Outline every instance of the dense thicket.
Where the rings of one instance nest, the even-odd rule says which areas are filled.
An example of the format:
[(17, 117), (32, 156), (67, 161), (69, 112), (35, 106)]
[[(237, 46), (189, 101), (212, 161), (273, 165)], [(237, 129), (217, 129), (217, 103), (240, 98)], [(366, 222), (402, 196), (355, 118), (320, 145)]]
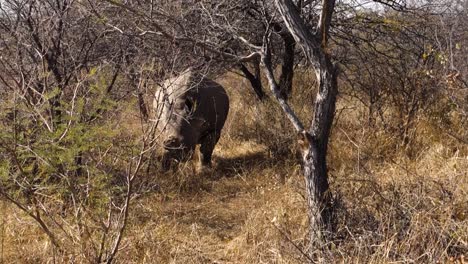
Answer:
[[(315, 77), (309, 78), (300, 89), (293, 86), (296, 74), (307, 75), (313, 65), (289, 32), (273, 1), (194, 1), (148, 1), (2, 0), (0, 4), (0, 199), (13, 204), (34, 220), (58, 251), (71, 258), (83, 257), (95, 262), (113, 261), (124, 235), (131, 200), (149, 189), (147, 182), (135, 181), (139, 176), (154, 172), (154, 154), (159, 142), (150, 105), (152, 93), (164, 79), (189, 67), (221, 79), (228, 72), (238, 73), (248, 80), (234, 88), (252, 90), (251, 95), (268, 102), (272, 96), (260, 71), (260, 51), (268, 50), (282, 100), (293, 102), (293, 109), (304, 107), (304, 98), (310, 99), (306, 108), (312, 109), (312, 91), (317, 81)], [(409, 157), (416, 156), (424, 143), (417, 139), (417, 129), (424, 121), (443, 129), (460, 144), (467, 144), (468, 100), (468, 5), (466, 1), (437, 0), (425, 3), (405, 1), (375, 1), (375, 5), (363, 6), (357, 1), (337, 1), (327, 44), (322, 47), (339, 69), (339, 99), (351, 101), (357, 99), (366, 109), (367, 125), (376, 131), (384, 131), (398, 139), (392, 143), (394, 149), (404, 148)], [(298, 12), (312, 32), (316, 32), (315, 22), (319, 19), (322, 1), (300, 1), (294, 1)]]

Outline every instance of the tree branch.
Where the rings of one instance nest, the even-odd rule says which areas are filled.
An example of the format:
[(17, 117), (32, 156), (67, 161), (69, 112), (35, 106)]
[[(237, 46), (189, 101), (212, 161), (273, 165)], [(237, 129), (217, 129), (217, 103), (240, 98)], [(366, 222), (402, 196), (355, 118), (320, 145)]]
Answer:
[(303, 133), (304, 129), (304, 126), (285, 99), (281, 96), (279, 87), (275, 79), (272, 66), (271, 59), (271, 54), (268, 47), (267, 43), (265, 49), (261, 55), (262, 63), (264, 67), (267, 79), (271, 90), (275, 98), (278, 102), (280, 106), (298, 133)]
[[(191, 43), (196, 46), (203, 48), (209, 51), (221, 56), (226, 59), (231, 60), (235, 62), (245, 62), (252, 61), (260, 57), (258, 52), (254, 52), (249, 55), (241, 57), (237, 56), (233, 54), (221, 51), (210, 45), (206, 42), (201, 42), (195, 39), (188, 37), (181, 37), (171, 34), (165, 30), (161, 25), (152, 20), (152, 18), (122, 3), (118, 2), (114, 0), (103, 0), (106, 2), (124, 9), (144, 19), (151, 24), (152, 27), (156, 30), (155, 34), (161, 35), (165, 38), (172, 41), (181, 43), (183, 42), (187, 42)], [(247, 41), (241, 38), (240, 41)], [(149, 31), (143, 31), (143, 33), (147, 33)]]

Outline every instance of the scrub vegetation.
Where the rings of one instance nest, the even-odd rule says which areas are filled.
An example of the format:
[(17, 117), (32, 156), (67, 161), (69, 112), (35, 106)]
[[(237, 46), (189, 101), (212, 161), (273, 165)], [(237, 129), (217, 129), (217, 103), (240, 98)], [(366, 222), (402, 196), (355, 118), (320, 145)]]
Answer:
[[(0, 3), (0, 263), (395, 263), (467, 263), (468, 241), (468, 65), (467, 6), (464, 1), (433, 1), (423, 4), (401, 1), (379, 1), (379, 9), (366, 9), (353, 1), (336, 1), (328, 35), (321, 36), (322, 50), (338, 69), (336, 105), (331, 125), (326, 159), (328, 186), (326, 208), (332, 208), (328, 227), (319, 226), (323, 239), (315, 241), (310, 219), (310, 193), (305, 182), (304, 142), (278, 102), (286, 102), (295, 116), (305, 124), (312, 122), (320, 94), (316, 68), (302, 46), (289, 34), (276, 5), (292, 1), (229, 1), (215, 4), (208, 1), (195, 1), (189, 6), (183, 1), (89, 1), (49, 1), (5, 0)], [(197, 156), (169, 171), (161, 170), (162, 135), (156, 128), (158, 113), (151, 107), (155, 92), (167, 78), (183, 72), (188, 66), (206, 75), (225, 87), (230, 99), (230, 111), (213, 154), (213, 168), (200, 167)], [(314, 26), (326, 1), (293, 1), (306, 24)]]

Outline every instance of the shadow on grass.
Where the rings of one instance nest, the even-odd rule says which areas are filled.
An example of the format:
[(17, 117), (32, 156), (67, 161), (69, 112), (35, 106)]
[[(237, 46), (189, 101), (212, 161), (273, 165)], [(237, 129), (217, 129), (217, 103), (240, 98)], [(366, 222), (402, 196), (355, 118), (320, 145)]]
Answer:
[(262, 168), (266, 167), (271, 162), (267, 156), (265, 152), (254, 152), (246, 155), (233, 157), (215, 157), (214, 171), (219, 177), (234, 177), (245, 172), (249, 172), (255, 169)]
[(237, 176), (244, 176), (256, 171), (268, 168), (282, 159), (273, 159), (269, 156), (267, 151), (258, 151), (242, 155), (230, 157), (214, 156), (213, 161), (212, 168), (200, 168), (198, 157), (195, 157), (190, 161), (186, 163), (181, 163), (172, 171), (164, 172), (158, 171), (158, 166), (152, 166), (144, 172), (137, 182), (135, 189), (140, 193), (167, 192), (173, 192), (189, 194), (201, 191), (211, 191), (212, 185), (216, 182), (224, 178), (233, 178)]

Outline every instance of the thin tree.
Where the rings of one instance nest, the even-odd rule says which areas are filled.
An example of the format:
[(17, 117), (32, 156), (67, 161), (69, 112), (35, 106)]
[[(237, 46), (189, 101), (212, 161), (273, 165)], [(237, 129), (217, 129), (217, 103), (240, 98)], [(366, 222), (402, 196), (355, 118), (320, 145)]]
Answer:
[(308, 210), (310, 221), (310, 243), (317, 246), (323, 246), (325, 241), (325, 230), (331, 230), (331, 215), (332, 209), (327, 170), (326, 158), (331, 127), (334, 116), (337, 93), (337, 68), (332, 62), (327, 50), (327, 41), (331, 20), (335, 5), (335, 0), (322, 0), (322, 11), (314, 33), (307, 28), (296, 7), (291, 0), (275, 0), (276, 5), (288, 29), (298, 44), (302, 47), (316, 74), (318, 89), (315, 101), (313, 105), (314, 109), (313, 118), (309, 128), (305, 129), (303, 125), (285, 99), (281, 96), (279, 86), (274, 77), (268, 42), (264, 44), (261, 55), (266, 75), (271, 89), (276, 99), (299, 134), (299, 138), (302, 148), (302, 156), (307, 195)]

